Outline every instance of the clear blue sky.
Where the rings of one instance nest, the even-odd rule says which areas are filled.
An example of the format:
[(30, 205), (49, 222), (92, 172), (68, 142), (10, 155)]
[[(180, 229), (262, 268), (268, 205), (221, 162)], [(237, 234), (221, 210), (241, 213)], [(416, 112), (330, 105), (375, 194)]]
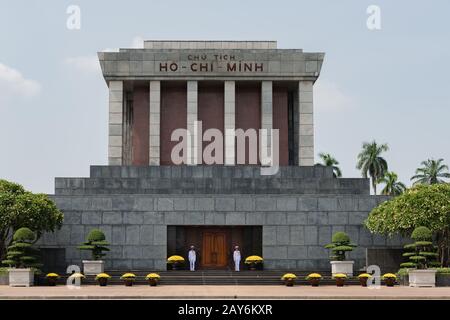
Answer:
[[(339, 160), (345, 177), (361, 176), (354, 166), (362, 141), (375, 140), (389, 143), (390, 151), (385, 154), (390, 167), (406, 184), (421, 161), (431, 157), (444, 158), (450, 165), (450, 44), (450, 1), (383, 1), (379, 0), (305, 1), (194, 1), (48, 1), (0, 0), (0, 177), (15, 181), (34, 191), (53, 193), (55, 176), (89, 176), (89, 165), (107, 163), (107, 88), (95, 59), (96, 51), (137, 45), (141, 39), (196, 39), (277, 40), (280, 48), (302, 48), (306, 51), (319, 51), (327, 53), (321, 75), (315, 89), (315, 136), (316, 152), (327, 151)], [(373, 3), (381, 8), (381, 30), (371, 31), (366, 27), (367, 7)], [(72, 4), (79, 5), (81, 12), (81, 30), (68, 30), (66, 8)]]

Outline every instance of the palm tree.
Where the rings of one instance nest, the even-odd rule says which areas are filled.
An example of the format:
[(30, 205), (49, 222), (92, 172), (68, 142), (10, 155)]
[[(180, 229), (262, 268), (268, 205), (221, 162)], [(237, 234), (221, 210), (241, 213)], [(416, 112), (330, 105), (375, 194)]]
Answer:
[(439, 178), (450, 178), (449, 167), (441, 162), (445, 161), (441, 158), (437, 160), (431, 159), (421, 162), (422, 167), (416, 169), (416, 174), (410, 180), (416, 180), (413, 185), (420, 184), (431, 184), (444, 183), (447, 182)]
[(387, 195), (396, 196), (402, 194), (406, 189), (406, 185), (398, 180), (397, 182), (398, 176), (396, 173), (392, 172), (386, 172), (385, 176), (381, 178), (378, 182), (379, 183), (383, 183), (386, 185), (385, 186), (381, 192), (382, 195)]
[(374, 192), (376, 195), (376, 187), (378, 180), (382, 178), (388, 170), (388, 166), (386, 161), (381, 155), (382, 152), (388, 151), (388, 145), (384, 144), (378, 145), (375, 140), (370, 143), (365, 141), (362, 146), (362, 151), (358, 154), (357, 169), (361, 170), (363, 178), (370, 176)]
[(332, 156), (328, 153), (319, 153), (319, 157), (320, 157), (324, 166), (331, 167), (333, 168), (333, 176), (336, 177), (341, 177), (342, 175), (342, 173), (340, 169), (337, 165), (339, 165), (339, 162)]

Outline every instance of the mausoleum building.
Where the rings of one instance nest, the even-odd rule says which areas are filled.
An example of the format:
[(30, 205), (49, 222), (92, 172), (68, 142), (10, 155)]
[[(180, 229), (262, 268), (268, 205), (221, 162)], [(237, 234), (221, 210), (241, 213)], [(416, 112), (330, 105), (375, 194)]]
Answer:
[[(239, 245), (244, 258), (249, 255), (262, 255), (265, 269), (330, 270), (329, 253), (323, 246), (329, 243), (333, 232), (345, 231), (358, 246), (350, 255), (357, 269), (366, 266), (366, 248), (381, 248), (401, 246), (401, 238), (390, 239), (371, 235), (362, 225), (370, 210), (386, 198), (370, 195), (368, 178), (335, 178), (331, 168), (314, 164), (314, 84), (320, 74), (325, 54), (297, 49), (278, 49), (276, 41), (145, 41), (143, 49), (121, 49), (117, 52), (99, 52), (98, 56), (109, 94), (109, 130), (108, 165), (92, 165), (89, 178), (56, 178), (53, 198), (64, 214), (64, 224), (61, 230), (43, 237), (40, 244), (65, 264), (80, 264), (86, 253), (76, 249), (92, 228), (101, 228), (111, 244), (111, 251), (105, 258), (106, 268), (117, 270), (166, 270), (166, 258), (174, 253), (186, 257), (190, 245), (195, 245), (199, 253), (199, 269), (225, 269), (231, 267), (233, 247)], [(260, 156), (263, 151), (272, 154), (277, 148), (278, 161), (266, 163)], [(279, 165), (270, 175), (260, 169)], [(175, 132), (180, 129), (187, 134), (185, 138)], [(205, 154), (212, 154), (213, 163)]]

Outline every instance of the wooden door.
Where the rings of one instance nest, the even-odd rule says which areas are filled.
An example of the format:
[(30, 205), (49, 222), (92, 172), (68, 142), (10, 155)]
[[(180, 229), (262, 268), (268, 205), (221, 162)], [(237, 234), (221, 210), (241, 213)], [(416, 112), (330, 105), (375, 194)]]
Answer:
[(227, 263), (226, 250), (226, 232), (206, 232), (206, 230), (203, 234), (203, 244), (202, 265), (203, 267), (212, 268), (221, 268), (226, 267)]

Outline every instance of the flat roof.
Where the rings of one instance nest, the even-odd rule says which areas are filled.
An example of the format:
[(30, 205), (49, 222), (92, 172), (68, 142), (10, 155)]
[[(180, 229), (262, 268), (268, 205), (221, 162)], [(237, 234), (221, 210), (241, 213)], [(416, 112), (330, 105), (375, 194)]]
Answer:
[(277, 49), (277, 41), (259, 40), (246, 40), (242, 41), (222, 40), (144, 40), (144, 49)]

